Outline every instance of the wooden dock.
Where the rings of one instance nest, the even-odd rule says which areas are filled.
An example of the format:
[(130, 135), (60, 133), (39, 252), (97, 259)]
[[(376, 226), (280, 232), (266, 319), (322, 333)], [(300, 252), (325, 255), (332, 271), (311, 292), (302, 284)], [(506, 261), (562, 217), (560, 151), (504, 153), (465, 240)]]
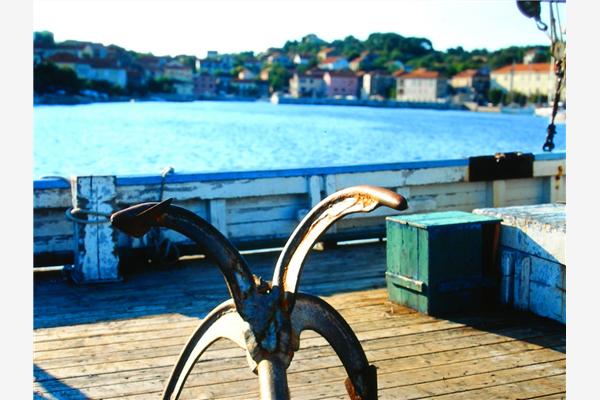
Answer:
[[(378, 368), (379, 399), (558, 399), (565, 398), (566, 348), (564, 325), (529, 314), (505, 311), (434, 318), (388, 302), (384, 287), (385, 245), (380, 242), (312, 252), (299, 286), (302, 291), (320, 295), (341, 312), (358, 336), (370, 362)], [(142, 268), (125, 272), (123, 282), (76, 286), (60, 276), (36, 272), (34, 291), (34, 399), (159, 399), (165, 381), (187, 338), (207, 312), (228, 297), (224, 282), (217, 269), (204, 259), (189, 259), (169, 268), (151, 270)], [(247, 366), (243, 351), (221, 340), (196, 365), (182, 394), (184, 399), (250, 399), (258, 397), (258, 381)], [(304, 332), (300, 348), (287, 372), (292, 399), (345, 399), (344, 370), (332, 349), (313, 332)], [(270, 280), (278, 252), (246, 255), (253, 272)]]

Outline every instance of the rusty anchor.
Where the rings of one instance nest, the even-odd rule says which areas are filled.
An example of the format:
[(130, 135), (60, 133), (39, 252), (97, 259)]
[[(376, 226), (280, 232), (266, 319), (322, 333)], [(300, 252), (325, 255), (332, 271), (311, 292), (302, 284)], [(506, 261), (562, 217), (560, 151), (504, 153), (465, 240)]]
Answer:
[(407, 209), (406, 199), (393, 191), (377, 187), (364, 185), (344, 189), (329, 196), (316, 205), (303, 219), (287, 241), (277, 261), (272, 282), (266, 281), (252, 274), (248, 265), (237, 249), (212, 225), (192, 212), (171, 204), (173, 199), (136, 205), (115, 213), (110, 217), (113, 226), (132, 236), (141, 237), (154, 227), (170, 228), (186, 236), (198, 244), (205, 254), (215, 261), (225, 279), (231, 298), (214, 308), (200, 324), (188, 340), (173, 369), (162, 394), (162, 399), (177, 399), (195, 363), (212, 343), (221, 338), (229, 339), (245, 350), (250, 369), (259, 377), (260, 399), (290, 399), (286, 371), (300, 345), (300, 333), (305, 330), (312, 330), (324, 337), (338, 355), (348, 375), (345, 385), (351, 399), (377, 399), (377, 379), (375, 367), (369, 363), (359, 341), (348, 324), (336, 310), (323, 300), (313, 295), (297, 292), (305, 258), (319, 237), (337, 220), (350, 213), (369, 212), (382, 205), (398, 210)]

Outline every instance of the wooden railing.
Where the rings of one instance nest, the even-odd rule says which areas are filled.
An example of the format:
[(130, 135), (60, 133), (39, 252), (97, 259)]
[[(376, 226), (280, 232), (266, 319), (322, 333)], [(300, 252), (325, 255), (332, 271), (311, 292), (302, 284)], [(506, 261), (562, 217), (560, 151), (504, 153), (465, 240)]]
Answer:
[[(357, 166), (192, 174), (172, 174), (165, 177), (164, 198), (174, 198), (174, 203), (191, 210), (209, 221), (240, 248), (246, 248), (282, 245), (307, 211), (327, 195), (346, 187), (362, 184), (376, 185), (392, 189), (405, 196), (409, 202), (409, 209), (402, 213), (414, 213), (447, 210), (471, 211), (476, 208), (534, 204), (566, 200), (566, 153), (552, 153), (535, 155), (532, 176), (514, 179), (469, 182), (469, 159), (414, 162)], [(72, 263), (76, 252), (81, 251), (83, 230), (65, 217), (65, 211), (78, 203), (84, 181), (91, 185), (101, 180), (92, 177), (72, 177), (73, 186), (61, 179), (34, 180), (34, 266), (62, 265)], [(115, 211), (137, 203), (158, 200), (161, 183), (161, 175), (112, 177), (103, 181), (111, 181), (114, 187), (106, 190), (107, 198), (98, 200), (105, 211)], [(400, 213), (386, 208), (382, 208), (368, 214), (355, 214), (337, 222), (324, 238), (331, 241), (385, 236), (385, 222), (383, 217)], [(143, 241), (114, 232), (113, 236), (120, 252), (143, 247)], [(177, 243), (184, 243), (184, 238), (173, 232), (165, 232), (166, 236)], [(107, 224), (98, 224), (105, 229), (113, 229)]]

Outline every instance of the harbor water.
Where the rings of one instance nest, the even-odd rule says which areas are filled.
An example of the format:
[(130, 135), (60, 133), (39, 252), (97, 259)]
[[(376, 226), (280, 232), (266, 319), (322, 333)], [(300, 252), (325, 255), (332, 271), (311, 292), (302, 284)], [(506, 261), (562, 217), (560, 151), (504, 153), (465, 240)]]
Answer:
[[(541, 153), (546, 134), (548, 119), (531, 115), (516, 115), (462, 111), (359, 107), (345, 106), (277, 105), (266, 102), (229, 102), (204, 101), (183, 103), (161, 102), (103, 103), (72, 106), (34, 106), (33, 179), (54, 175), (134, 175), (157, 174), (166, 166), (172, 166), (176, 172), (208, 172), (254, 170), (390, 163), (410, 161), (452, 159), (514, 151)], [(558, 125), (554, 151), (566, 151), (566, 125)]]

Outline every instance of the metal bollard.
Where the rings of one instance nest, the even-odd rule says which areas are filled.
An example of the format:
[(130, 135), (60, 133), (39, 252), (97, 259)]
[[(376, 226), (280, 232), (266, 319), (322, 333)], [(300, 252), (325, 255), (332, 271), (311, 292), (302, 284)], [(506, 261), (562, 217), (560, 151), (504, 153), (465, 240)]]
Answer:
[(207, 348), (219, 338), (228, 338), (245, 350), (250, 369), (259, 376), (260, 399), (290, 399), (286, 371), (299, 347), (301, 332), (307, 329), (316, 331), (332, 346), (347, 372), (346, 387), (351, 400), (377, 399), (377, 379), (375, 367), (369, 364), (361, 345), (350, 327), (338, 312), (323, 300), (315, 296), (297, 292), (305, 258), (321, 234), (337, 220), (350, 213), (369, 212), (382, 205), (399, 210), (407, 209), (406, 198), (387, 189), (370, 186), (356, 186), (336, 192), (317, 204), (303, 219), (288, 240), (276, 264), (272, 283), (252, 274), (245, 260), (234, 246), (219, 231), (206, 221), (190, 211), (171, 205), (171, 199), (158, 203), (146, 203), (130, 207), (111, 215), (112, 226), (139, 238), (154, 227), (170, 228), (195, 241), (209, 257), (215, 260), (223, 275), (232, 298), (218, 306), (209, 313), (189, 339), (171, 373), (163, 392), (162, 399), (177, 399), (193, 366)]

